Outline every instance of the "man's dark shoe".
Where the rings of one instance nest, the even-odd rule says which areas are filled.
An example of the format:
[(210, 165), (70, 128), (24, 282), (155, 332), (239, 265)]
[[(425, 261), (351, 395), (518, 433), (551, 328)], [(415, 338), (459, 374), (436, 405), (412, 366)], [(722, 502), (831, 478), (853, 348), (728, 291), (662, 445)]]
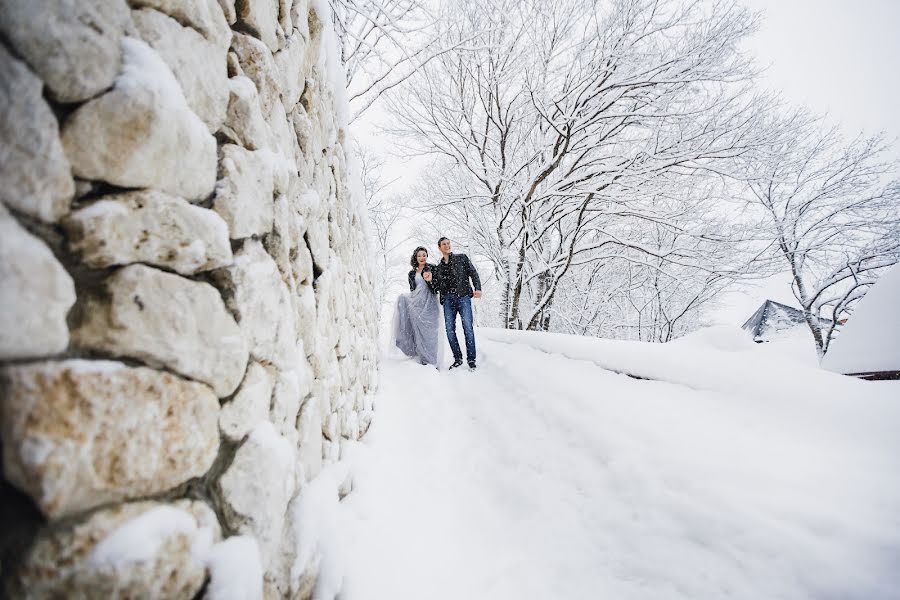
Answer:
[(449, 368), (449, 369), (453, 369), (463, 364), (463, 362), (461, 358), (460, 359), (456, 359)]
[(473, 360), (473, 362), (468, 362), (468, 366), (470, 371), (472, 371), (476, 370), (476, 364)]

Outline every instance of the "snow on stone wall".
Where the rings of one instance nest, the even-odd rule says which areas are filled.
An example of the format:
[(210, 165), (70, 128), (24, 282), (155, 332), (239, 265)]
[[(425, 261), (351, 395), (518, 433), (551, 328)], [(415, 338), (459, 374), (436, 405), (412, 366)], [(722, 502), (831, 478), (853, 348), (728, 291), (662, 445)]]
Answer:
[(0, 19), (0, 431), (2, 438), (2, 579), (9, 597), (102, 597), (191, 598), (203, 590), (207, 597), (308, 597), (317, 574), (291, 572), (296, 548), (289, 506), (328, 462), (340, 460), (342, 440), (357, 439), (369, 428), (374, 387), (376, 322), (360, 207), (351, 184), (345, 147), (343, 90), (335, 89), (326, 3), (292, 0), (6, 0)]

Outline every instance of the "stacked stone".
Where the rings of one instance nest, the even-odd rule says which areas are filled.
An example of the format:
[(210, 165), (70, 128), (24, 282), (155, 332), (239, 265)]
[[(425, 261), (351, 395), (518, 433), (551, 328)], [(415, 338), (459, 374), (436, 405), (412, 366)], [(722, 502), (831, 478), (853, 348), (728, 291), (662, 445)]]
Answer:
[[(297, 548), (290, 506), (323, 465), (341, 458), (342, 444), (362, 437), (370, 423), (375, 376), (376, 321), (358, 199), (351, 193), (337, 91), (328, 61), (337, 60), (322, 34), (330, 18), (304, 0), (7, 0), (0, 16), (0, 332), (0, 431), (2, 442), (4, 512), (39, 510), (33, 527), (3, 533), (2, 578), (10, 597), (98, 597), (193, 598), (211, 577), (203, 549), (228, 536), (249, 536), (259, 549), (266, 597), (307, 597), (317, 574), (294, 569)], [(129, 531), (143, 531), (140, 553), (109, 550)]]

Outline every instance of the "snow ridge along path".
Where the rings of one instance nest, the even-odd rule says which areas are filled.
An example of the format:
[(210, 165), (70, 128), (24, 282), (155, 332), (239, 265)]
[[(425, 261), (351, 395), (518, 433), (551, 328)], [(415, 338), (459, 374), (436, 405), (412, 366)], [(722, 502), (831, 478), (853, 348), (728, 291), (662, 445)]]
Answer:
[[(354, 492), (342, 502), (354, 521), (345, 549), (344, 599), (706, 599), (900, 599), (900, 384), (863, 382), (833, 375), (747, 342), (739, 331), (714, 328), (665, 346), (480, 329), (478, 371), (439, 372), (407, 360), (384, 358), (375, 421), (364, 443), (353, 448)], [(635, 380), (610, 368), (648, 378)]]

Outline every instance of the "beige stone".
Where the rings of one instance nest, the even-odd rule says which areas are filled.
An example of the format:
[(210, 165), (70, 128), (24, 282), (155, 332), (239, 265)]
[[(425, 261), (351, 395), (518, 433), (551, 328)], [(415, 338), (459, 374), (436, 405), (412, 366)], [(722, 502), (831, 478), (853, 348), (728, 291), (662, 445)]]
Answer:
[(223, 133), (237, 143), (250, 150), (256, 150), (272, 146), (272, 136), (261, 110), (258, 93), (253, 82), (245, 76), (239, 75), (229, 79), (229, 100), (225, 122), (223, 128)]
[(221, 537), (220, 529), (211, 508), (199, 501), (179, 501), (172, 504), (141, 502), (120, 505), (95, 512), (86, 519), (68, 523), (61, 527), (43, 530), (10, 577), (11, 598), (90, 600), (102, 598), (137, 598), (149, 600), (165, 600), (175, 598), (192, 598), (202, 588), (206, 575), (204, 556), (206, 548)]
[(54, 222), (68, 211), (75, 189), (70, 166), (60, 142), (57, 120), (42, 96), (42, 82), (21, 61), (17, 60), (0, 43), (0, 182), (0, 200), (14, 209), (47, 222)]
[(264, 117), (268, 117), (271, 112), (276, 100), (280, 98), (281, 90), (277, 75), (277, 70), (271, 52), (262, 42), (252, 36), (239, 33), (234, 33), (231, 48), (237, 57), (243, 73), (252, 80), (256, 87)]
[(141, 360), (152, 366), (165, 366), (176, 372), (210, 385), (219, 397), (228, 396), (236, 389), (243, 377), (248, 359), (247, 343), (232, 315), (228, 312), (218, 291), (207, 283), (195, 281), (139, 264), (121, 268), (106, 280), (106, 297), (88, 299), (82, 307), (83, 320), (72, 333), (73, 340), (80, 346), (116, 356), (125, 356)]
[(146, 190), (107, 196), (87, 207), (74, 212), (63, 222), (72, 250), (80, 253), (84, 262), (90, 266), (100, 268), (139, 262), (168, 268), (182, 274), (188, 275), (229, 265), (233, 260), (227, 225), (215, 211), (195, 206), (178, 197), (152, 190)]
[(158, 52), (178, 80), (189, 106), (203, 121), (212, 133), (218, 131), (225, 119), (229, 95), (226, 59), (227, 47), (210, 42), (194, 29), (183, 27), (171, 17), (152, 9), (143, 9), (132, 12), (134, 23), (143, 40)]
[(228, 306), (237, 317), (241, 328), (249, 342), (251, 356), (257, 360), (271, 363), (282, 369), (290, 369), (296, 367), (296, 331), (292, 306), (276, 264), (257, 240), (246, 240), (242, 248), (235, 252), (235, 264), (214, 272), (213, 276), (228, 298)]
[(69, 332), (66, 321), (68, 312), (76, 300), (73, 280), (44, 243), (24, 229), (0, 203), (0, 308), (0, 360), (31, 358), (50, 355), (63, 351), (69, 343)]
[(213, 208), (228, 224), (229, 234), (232, 239), (240, 239), (269, 232), (273, 225), (274, 197), (274, 186), (272, 170), (268, 154), (263, 151), (251, 151), (233, 144), (226, 144), (222, 149), (222, 157)]
[(305, 58), (307, 42), (300, 32), (296, 32), (287, 38), (285, 47), (274, 55), (275, 64), (278, 70), (282, 92), (282, 99), (286, 110), (290, 111), (298, 103), (305, 86), (305, 74), (303, 70)]
[(219, 427), (222, 434), (228, 439), (234, 442), (239, 442), (261, 422), (268, 420), (274, 385), (275, 372), (274, 368), (264, 366), (260, 363), (253, 361), (249, 366), (240, 387), (231, 400), (222, 406), (219, 418)]
[[(228, 0), (128, 0), (134, 8), (146, 7), (155, 9), (170, 16), (183, 25), (197, 30), (208, 40), (222, 48), (227, 48), (230, 44), (232, 33), (228, 23), (233, 23), (235, 19), (228, 20)], [(231, 11), (233, 14), (233, 1), (231, 1)]]
[(47, 516), (56, 518), (110, 502), (162, 492), (203, 473), (211, 466), (218, 449), (218, 401), (208, 386), (147, 368), (131, 368), (113, 361), (68, 360), (7, 366), (3, 369), (4, 401), (1, 405), (4, 472), (10, 482), (28, 493)]
[(235, 5), (238, 21), (273, 52), (277, 51), (279, 47), (276, 35), (279, 8), (277, 0), (236, 0)]
[(294, 463), (296, 459), (292, 444), (277, 433), (271, 423), (264, 422), (257, 425), (237, 452), (232, 462), (215, 486), (217, 501), (223, 509), (222, 513), (229, 527), (242, 534), (251, 535), (258, 540), (264, 569), (268, 570), (276, 559), (277, 550), (282, 536), (288, 504), (296, 488)]
[(119, 70), (121, 57), (120, 42), (129, 21), (129, 12), (124, 0), (5, 0), (2, 5), (2, 17), (0, 21), (0, 31), (18, 55), (23, 57), (46, 84), (55, 100), (66, 103), (82, 101), (94, 96), (111, 86)]
[(124, 71), (113, 90), (83, 105), (68, 118), (62, 132), (63, 145), (75, 175), (83, 179), (99, 179), (122, 187), (159, 189), (190, 200), (203, 199), (213, 191), (216, 178), (217, 153), (216, 142), (204, 123), (190, 110), (174, 76), (159, 56), (142, 41), (126, 37), (123, 41), (124, 57)]

